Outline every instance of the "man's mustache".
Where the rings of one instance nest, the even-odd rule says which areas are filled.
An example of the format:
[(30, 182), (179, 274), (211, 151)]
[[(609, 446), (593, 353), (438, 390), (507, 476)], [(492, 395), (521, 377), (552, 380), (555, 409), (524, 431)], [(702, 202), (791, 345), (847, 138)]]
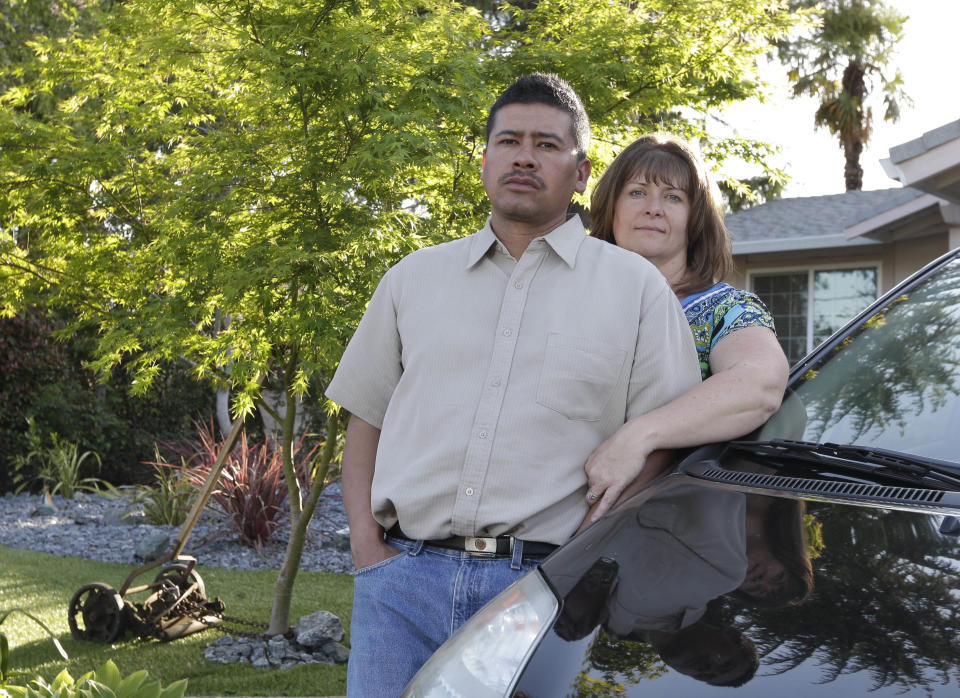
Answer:
[(498, 183), (503, 183), (512, 178), (517, 178), (530, 179), (536, 182), (540, 188), (546, 188), (546, 184), (544, 180), (534, 173), (520, 170), (515, 170), (501, 176), (498, 180)]

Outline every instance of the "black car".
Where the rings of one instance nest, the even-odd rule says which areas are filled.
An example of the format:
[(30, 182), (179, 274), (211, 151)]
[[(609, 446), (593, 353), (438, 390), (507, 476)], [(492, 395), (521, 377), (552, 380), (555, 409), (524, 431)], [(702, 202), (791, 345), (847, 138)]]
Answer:
[(730, 694), (781, 698), (814, 695), (960, 695), (960, 368), (960, 253), (958, 249), (939, 259), (880, 299), (793, 368), (782, 407), (766, 424), (746, 439), (703, 447), (686, 456), (673, 473), (654, 482), (553, 553), (543, 564), (497, 597), (435, 653), (403, 694), (420, 698), (508, 696), (519, 698)]

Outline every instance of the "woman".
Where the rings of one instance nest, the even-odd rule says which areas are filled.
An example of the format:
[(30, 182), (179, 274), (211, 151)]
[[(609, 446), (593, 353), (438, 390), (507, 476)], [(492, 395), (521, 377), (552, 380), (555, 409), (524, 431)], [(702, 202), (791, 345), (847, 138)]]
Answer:
[(703, 382), (674, 401), (628, 422), (594, 451), (585, 465), (588, 481), (587, 501), (593, 506), (588, 521), (596, 520), (620, 498), (629, 484), (631, 492), (656, 477), (668, 461), (661, 453), (645, 468), (648, 458), (656, 450), (694, 446), (739, 437), (761, 425), (780, 405), (788, 373), (788, 363), (774, 333), (772, 316), (757, 296), (720, 282), (732, 264), (729, 235), (724, 225), (722, 209), (702, 165), (686, 143), (675, 138), (653, 135), (642, 137), (626, 148), (600, 178), (591, 198), (592, 235), (643, 255), (663, 273), (683, 306), (697, 345)]
[(814, 578), (804, 521), (805, 505), (802, 501), (754, 495), (747, 495), (745, 526), (748, 565), (746, 577), (733, 595), (753, 605), (767, 608), (802, 604), (813, 590)]

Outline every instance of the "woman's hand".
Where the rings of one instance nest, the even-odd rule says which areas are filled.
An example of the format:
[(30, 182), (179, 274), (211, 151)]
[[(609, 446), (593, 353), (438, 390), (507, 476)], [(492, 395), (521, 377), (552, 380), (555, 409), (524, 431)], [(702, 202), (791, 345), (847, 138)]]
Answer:
[(594, 450), (588, 458), (584, 467), (588, 479), (587, 502), (592, 506), (588, 522), (596, 520), (610, 509), (620, 498), (623, 491), (642, 473), (648, 455), (652, 449), (644, 444), (642, 417), (626, 424)]
[(645, 460), (638, 475), (624, 488), (611, 504), (606, 503), (602, 497), (591, 503), (588, 497), (588, 503), (592, 504), (583, 522), (577, 530), (578, 532), (604, 515), (610, 508), (632, 496), (665, 473), (674, 462), (674, 451), (663, 449), (652, 452)]
[(588, 480), (587, 502), (592, 506), (584, 523), (590, 523), (604, 514), (624, 496), (625, 489), (629, 484), (632, 492), (640, 488), (630, 484), (638, 479), (645, 485), (660, 475), (660, 470), (649, 471), (649, 455), (656, 449), (670, 449), (694, 446), (737, 438), (757, 428), (779, 407), (788, 374), (787, 361), (773, 332), (765, 327), (749, 327), (735, 331), (718, 341), (710, 356), (711, 376), (671, 402), (635, 418), (625, 424), (592, 453), (584, 466)]

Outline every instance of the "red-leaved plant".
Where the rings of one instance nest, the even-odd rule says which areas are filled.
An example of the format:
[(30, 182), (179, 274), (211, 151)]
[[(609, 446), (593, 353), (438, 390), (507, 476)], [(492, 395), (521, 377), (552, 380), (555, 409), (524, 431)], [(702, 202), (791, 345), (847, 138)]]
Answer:
[[(227, 460), (211, 495), (211, 501), (229, 520), (243, 542), (260, 552), (287, 515), (288, 488), (283, 475), (282, 455), (278, 443), (268, 439), (256, 444), (249, 444), (244, 430), (232, 454)], [(213, 425), (197, 421), (198, 439), (161, 443), (159, 449), (182, 461), (179, 466), (163, 460), (151, 464), (184, 469), (187, 477), (198, 489), (202, 487), (219, 455), (223, 440), (216, 437)], [(292, 454), (296, 473), (305, 497), (310, 485), (309, 465), (319, 444), (301, 454), (304, 441), (303, 435), (294, 445)]]

